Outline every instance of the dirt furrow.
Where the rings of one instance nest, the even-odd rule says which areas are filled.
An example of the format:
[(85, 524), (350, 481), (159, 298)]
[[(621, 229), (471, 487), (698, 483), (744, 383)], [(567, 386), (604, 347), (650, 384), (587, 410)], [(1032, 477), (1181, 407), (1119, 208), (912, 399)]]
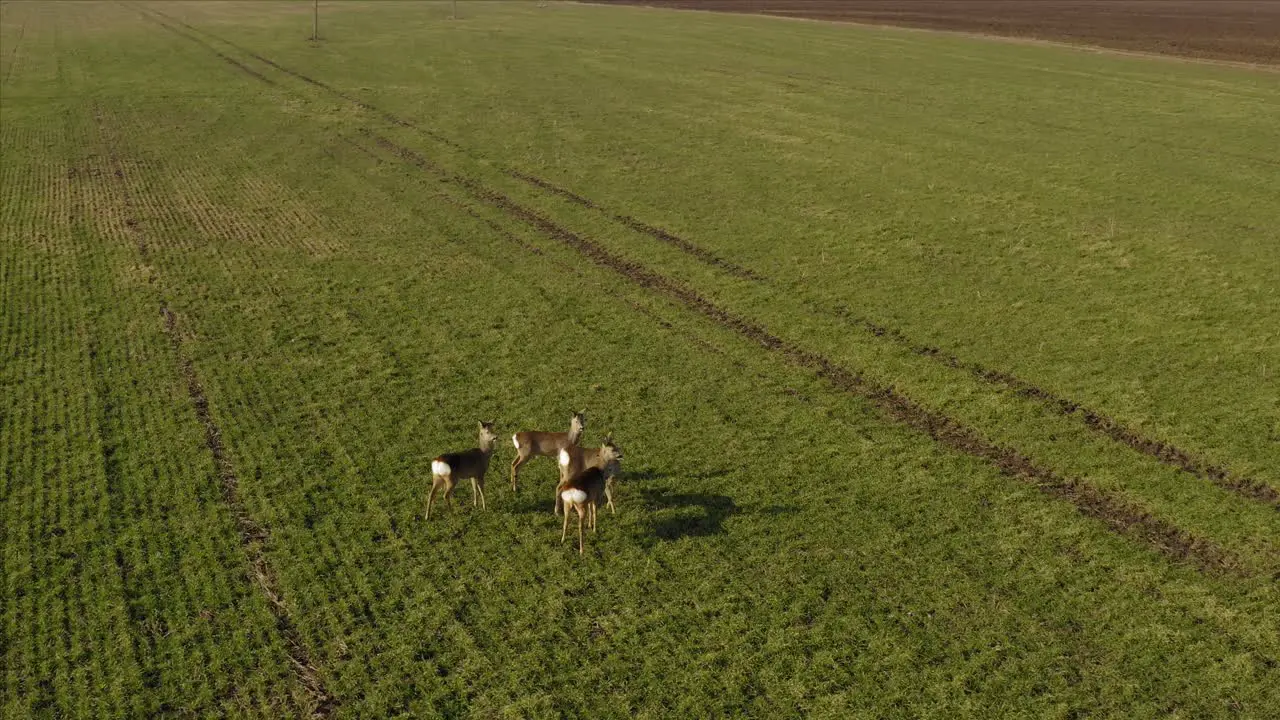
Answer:
[(690, 288), (620, 256), (467, 177), (451, 173), (420, 154), (375, 133), (364, 131), (376, 144), (413, 165), (463, 188), (474, 197), (573, 249), (598, 266), (618, 274), (637, 285), (669, 297), (724, 328), (729, 329), (797, 365), (810, 369), (837, 389), (867, 399), (891, 419), (926, 434), (944, 446), (987, 461), (1007, 475), (1028, 482), (1050, 496), (1072, 502), (1082, 514), (1100, 520), (1119, 534), (1141, 540), (1172, 559), (1189, 563), (1203, 571), (1213, 573), (1242, 572), (1240, 560), (1208, 539), (1196, 536), (1081, 479), (1064, 477), (1013, 450), (993, 443), (972, 428), (918, 404), (889, 387), (880, 386), (817, 353), (802, 348), (768, 331), (762, 326), (719, 307)]

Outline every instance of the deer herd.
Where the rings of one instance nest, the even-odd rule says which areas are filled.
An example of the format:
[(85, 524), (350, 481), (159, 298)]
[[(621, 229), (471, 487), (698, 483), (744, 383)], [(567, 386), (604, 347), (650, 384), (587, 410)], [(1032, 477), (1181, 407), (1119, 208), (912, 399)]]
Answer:
[[(573, 414), (568, 432), (520, 431), (511, 436), (517, 454), (511, 465), (512, 492), (517, 491), (519, 469), (535, 456), (556, 458), (559, 469), (559, 479), (555, 490), (554, 513), (564, 515), (561, 542), (566, 539), (571, 509), (578, 515), (579, 554), (583, 554), (583, 518), (594, 533), (596, 529), (596, 508), (603, 504), (616, 513), (613, 498), (616, 477), (621, 473), (622, 450), (608, 433), (599, 447), (587, 448), (578, 445), (585, 429), (585, 410)], [(442, 454), (432, 460), (432, 484), (427, 501), (426, 520), (430, 519), (431, 509), (437, 492), (443, 489), (445, 499), (452, 507), (452, 496), (458, 481), (471, 480), (473, 505), (487, 510), (484, 492), (485, 478), (498, 438), (492, 422), (479, 422), (479, 447), (462, 451)]]

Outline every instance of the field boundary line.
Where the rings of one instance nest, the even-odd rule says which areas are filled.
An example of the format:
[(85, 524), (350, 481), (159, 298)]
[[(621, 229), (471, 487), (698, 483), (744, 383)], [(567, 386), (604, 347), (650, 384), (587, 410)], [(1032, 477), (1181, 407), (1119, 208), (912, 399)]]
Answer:
[(639, 8), (652, 11), (666, 11), (762, 18), (785, 21), (835, 25), (848, 25), (865, 28), (898, 30), (915, 33), (952, 35), (978, 40), (1035, 46), (1044, 46), (1095, 54), (1125, 56), (1134, 58), (1228, 67), (1280, 74), (1280, 66), (1245, 61), (1130, 50), (1083, 42), (1076, 43), (1029, 36), (1003, 35), (966, 30), (922, 27), (884, 22), (837, 18), (830, 19), (760, 12), (709, 9), (655, 5), (644, 2), (598, 2), (594, 0), (565, 0), (579, 6)]
[[(211, 453), (222, 496), (235, 521), (243, 549), (249, 562), (247, 578), (257, 583), (276, 622), (276, 629), (285, 643), (292, 673), (314, 704), (312, 715), (319, 718), (329, 718), (339, 706), (337, 699), (325, 688), (304, 641), (296, 627), (278, 589), (278, 582), (266, 556), (264, 545), (270, 538), (269, 531), (251, 517), (240, 496), (238, 478), (222, 441), (222, 432), (210, 412), (208, 399), (178, 331), (176, 316), (161, 298), (160, 312), (165, 333), (169, 336), (180, 376), (185, 383), (197, 418), (204, 430), (206, 445)], [(125, 181), (124, 165), (120, 157), (114, 133), (104, 118), (100, 108), (94, 107), (94, 114), (124, 206), (125, 216), (123, 223), (126, 234), (132, 236), (137, 250), (144, 262), (149, 262), (149, 249), (133, 215), (134, 202)]]
[[(1078, 419), (1087, 429), (1177, 470), (1185, 472), (1245, 499), (1270, 505), (1280, 513), (1280, 491), (1267, 482), (1231, 472), (1227, 468), (1200, 457), (1170, 442), (1149, 437), (1104, 413), (1052, 392), (1010, 373), (961, 359), (949, 352), (911, 339), (900, 330), (838, 310), (821, 312), (839, 316), (875, 337), (887, 338), (915, 354), (954, 368), (965, 370), (983, 383), (1005, 389), (1020, 397), (1034, 400), (1066, 417)], [(707, 264), (742, 278), (764, 282), (768, 278), (755, 271), (725, 260), (696, 244), (663, 229), (605, 207), (590, 199), (532, 174), (501, 164), (497, 168), (504, 174), (593, 210), (627, 227), (673, 246)], [(375, 114), (396, 125), (414, 130), (433, 140), (473, 157), (473, 152), (439, 133), (383, 110), (333, 86), (282, 65), (247, 48), (157, 11), (152, 11), (195, 32), (204, 34), (237, 49), (278, 70), (324, 90)], [(697, 12), (715, 13), (720, 11), (693, 10)], [(818, 304), (810, 298), (807, 303)]]
[(420, 154), (364, 128), (363, 133), (384, 150), (421, 169), (458, 186), (478, 200), (574, 250), (599, 267), (617, 273), (633, 283), (668, 298), (798, 366), (810, 369), (838, 390), (866, 399), (888, 419), (930, 436), (942, 446), (989, 462), (1005, 475), (1025, 481), (1050, 496), (1072, 502), (1083, 515), (1099, 520), (1120, 535), (1138, 539), (1170, 558), (1188, 563), (1208, 574), (1242, 574), (1241, 562), (1234, 554), (1206, 538), (1198, 537), (1079, 478), (1068, 478), (1039, 465), (1017, 451), (988, 440), (976, 430), (940, 412), (928, 409), (888, 386), (881, 386), (817, 353), (805, 349), (766, 330), (763, 326), (725, 310), (686, 286), (632, 260), (625, 259), (470, 178), (450, 172)]

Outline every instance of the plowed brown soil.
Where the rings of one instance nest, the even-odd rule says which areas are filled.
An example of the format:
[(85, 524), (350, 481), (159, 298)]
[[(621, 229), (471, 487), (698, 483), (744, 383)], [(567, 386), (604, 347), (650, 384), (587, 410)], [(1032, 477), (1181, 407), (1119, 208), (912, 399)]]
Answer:
[(591, 0), (597, 2), (750, 13), (894, 25), (1071, 42), (1134, 51), (1263, 64), (1280, 64), (1280, 3), (1276, 0)]

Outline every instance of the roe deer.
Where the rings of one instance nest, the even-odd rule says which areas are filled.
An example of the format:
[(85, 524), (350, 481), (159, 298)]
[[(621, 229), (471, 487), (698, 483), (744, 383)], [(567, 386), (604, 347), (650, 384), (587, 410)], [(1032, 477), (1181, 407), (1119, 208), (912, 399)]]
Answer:
[(432, 486), (428, 497), (426, 520), (429, 520), (432, 504), (437, 491), (443, 486), (445, 499), (452, 508), (452, 495), (457, 481), (469, 479), (472, 481), (474, 507), (478, 499), (481, 509), (486, 509), (483, 492), (485, 475), (498, 437), (493, 427), (493, 423), (479, 422), (479, 447), (459, 452), (442, 454), (432, 460)]
[(535, 456), (554, 457), (564, 448), (577, 445), (585, 428), (585, 409), (573, 414), (569, 432), (524, 431), (515, 433), (511, 438), (518, 453), (511, 466), (511, 478), (513, 491), (517, 490), (518, 469)]
[(603, 471), (606, 480), (603, 492), (611, 513), (617, 513), (613, 501), (614, 479), (621, 471), (621, 466), (619, 461), (623, 459), (622, 449), (617, 445), (609, 432), (603, 440), (599, 448), (584, 448), (577, 446), (566, 447), (560, 451), (558, 458), (560, 469), (560, 479), (556, 493), (554, 512), (560, 514), (562, 506), (561, 488), (569, 479), (589, 468), (597, 468)]
[(570, 509), (576, 510), (578, 517), (579, 554), (584, 554), (583, 527), (584, 514), (594, 534), (596, 527), (596, 509), (606, 488), (606, 471), (600, 467), (587, 467), (558, 486), (558, 496), (564, 501), (564, 518), (561, 542), (564, 543), (569, 522)]

